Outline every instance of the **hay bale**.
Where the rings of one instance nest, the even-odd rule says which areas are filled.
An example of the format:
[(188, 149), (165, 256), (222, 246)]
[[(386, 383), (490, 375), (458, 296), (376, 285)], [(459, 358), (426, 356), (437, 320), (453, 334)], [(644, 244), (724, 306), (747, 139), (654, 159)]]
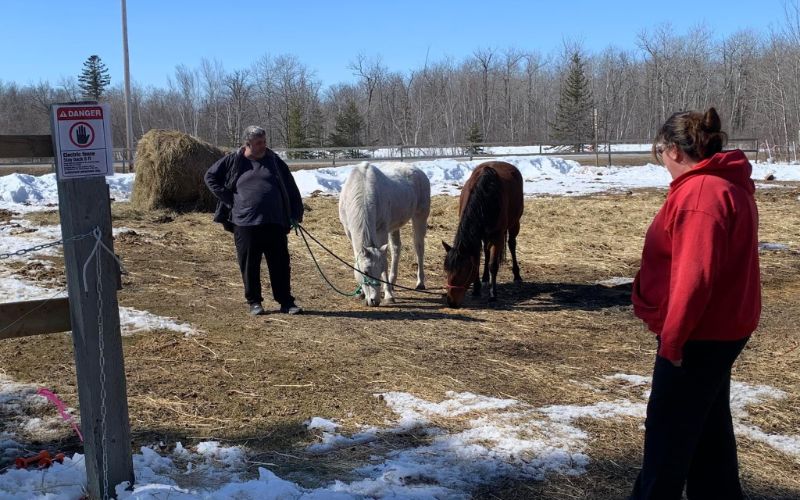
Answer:
[(144, 210), (164, 209), (212, 211), (215, 207), (216, 200), (204, 183), (204, 174), (209, 167), (226, 153), (209, 144), (177, 131), (153, 129), (147, 132), (140, 140), (137, 147), (135, 161), (135, 170), (136, 174), (130, 203), (135, 209)]

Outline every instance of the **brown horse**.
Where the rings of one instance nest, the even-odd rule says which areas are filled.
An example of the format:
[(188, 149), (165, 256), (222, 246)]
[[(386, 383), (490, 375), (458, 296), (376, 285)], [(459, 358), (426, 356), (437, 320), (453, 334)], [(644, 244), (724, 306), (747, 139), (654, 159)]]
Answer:
[(506, 234), (512, 258), (512, 270), (515, 282), (522, 281), (516, 256), (516, 239), (520, 229), (520, 219), (523, 212), (523, 181), (519, 170), (508, 162), (490, 161), (477, 166), (462, 189), (459, 208), (460, 220), (453, 246), (442, 242), (446, 252), (444, 267), (447, 275), (447, 304), (451, 307), (459, 307), (471, 283), (473, 283), (473, 296), (480, 296), (481, 282), (478, 278), (481, 246), (484, 251), (483, 283), (488, 283), (491, 271), (490, 301), (496, 300), (496, 278), (500, 262), (504, 255)]

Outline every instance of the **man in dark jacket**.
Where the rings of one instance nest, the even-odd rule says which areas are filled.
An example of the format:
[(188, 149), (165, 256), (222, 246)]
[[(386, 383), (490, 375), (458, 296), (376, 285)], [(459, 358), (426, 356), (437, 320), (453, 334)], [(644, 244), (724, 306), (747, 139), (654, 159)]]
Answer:
[(260, 271), (262, 255), (266, 257), (274, 300), (278, 301), (281, 313), (298, 314), (303, 310), (296, 305), (290, 289), (290, 264), (287, 235), (294, 224), (303, 221), (303, 205), (299, 191), (286, 163), (267, 147), (265, 130), (256, 126), (249, 126), (244, 132), (244, 146), (237, 151), (222, 158), (209, 168), (205, 176), (206, 185), (219, 200), (214, 219), (234, 234), (238, 260), (250, 313), (254, 315), (264, 314), (262, 303)]

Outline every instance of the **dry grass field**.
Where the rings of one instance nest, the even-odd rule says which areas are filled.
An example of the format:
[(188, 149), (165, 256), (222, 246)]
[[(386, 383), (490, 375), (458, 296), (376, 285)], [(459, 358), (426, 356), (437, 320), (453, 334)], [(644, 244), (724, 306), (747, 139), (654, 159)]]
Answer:
[[(346, 433), (395, 418), (375, 393), (402, 391), (436, 402), (449, 390), (517, 400), (533, 406), (590, 404), (618, 399), (623, 390), (605, 377), (620, 373), (650, 376), (656, 341), (632, 314), (629, 287), (595, 284), (611, 277), (633, 277), (637, 269), (645, 230), (664, 198), (665, 191), (645, 190), (628, 195), (527, 198), (518, 249), (524, 283), (512, 284), (509, 266), (500, 268), (498, 303), (468, 297), (466, 307), (454, 310), (444, 307), (440, 297), (399, 291), (397, 303), (372, 308), (334, 293), (321, 281), (300, 237), (290, 236), (294, 292), (305, 314), (293, 317), (277, 314), (248, 317), (231, 236), (211, 221), (211, 214), (138, 213), (124, 203), (113, 205), (114, 225), (131, 229), (117, 236), (115, 247), (129, 270), (119, 294), (120, 304), (191, 323), (204, 333), (190, 337), (162, 330), (124, 338), (131, 425), (136, 447), (156, 442), (189, 444), (208, 439), (246, 446), (278, 475), (311, 487), (343, 479), (372, 452), (356, 446), (321, 455), (310, 455), (305, 448), (318, 438), (301, 424), (315, 415), (338, 421)], [(786, 398), (749, 407), (749, 423), (771, 433), (796, 436), (800, 433), (800, 188), (758, 191), (761, 241), (787, 243), (791, 250), (761, 252), (764, 304), (761, 326), (734, 367), (734, 380), (785, 390)], [(611, 420), (587, 419), (577, 423), (589, 436), (587, 472), (578, 476), (549, 475), (544, 481), (503, 480), (472, 491), (475, 498), (625, 498), (636, 475), (642, 448), (642, 420), (628, 417)], [(0, 367), (12, 378), (53, 388), (71, 406), (78, 405), (70, 336), (59, 334), (0, 342)], [(748, 498), (800, 498), (800, 459), (759, 442), (739, 439), (742, 479)], [(434, 197), (424, 260), (430, 289), (444, 285), (442, 239), (451, 243), (457, 222), (455, 197)], [(351, 258), (333, 197), (307, 198), (306, 228), (339, 255)], [(353, 273), (314, 247), (323, 268), (341, 289), (354, 289)], [(415, 266), (406, 228), (398, 283), (412, 286)], [(379, 444), (389, 450), (422, 443), (428, 438), (408, 432)], [(32, 279), (53, 279), (20, 262), (14, 272)], [(57, 223), (57, 213), (27, 214), (37, 224)], [(76, 448), (77, 442), (65, 433), (61, 449)], [(266, 309), (278, 307), (267, 299)]]

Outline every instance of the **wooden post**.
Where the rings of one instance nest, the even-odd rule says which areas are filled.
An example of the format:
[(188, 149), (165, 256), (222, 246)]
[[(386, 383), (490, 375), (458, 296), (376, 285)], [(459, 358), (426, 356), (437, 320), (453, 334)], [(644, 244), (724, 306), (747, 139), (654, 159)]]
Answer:
[[(118, 266), (114, 258), (100, 247), (86, 269), (88, 292), (83, 289), (83, 266), (87, 261), (95, 245), (95, 238), (91, 237), (75, 241), (66, 241), (75, 236), (91, 233), (96, 226), (100, 228), (103, 243), (113, 251), (109, 190), (104, 177), (82, 178), (58, 181), (60, 219), (64, 246), (64, 253), (77, 377), (81, 422), (85, 439), (84, 446), (89, 494), (91, 498), (113, 497), (115, 486), (124, 481), (134, 482), (131, 449), (126, 384), (117, 299)], [(96, 263), (94, 259), (100, 259), (103, 274), (100, 276), (102, 311), (98, 303)], [(98, 319), (102, 319), (104, 351), (100, 352), (100, 331)], [(102, 399), (101, 374), (104, 370), (105, 380), (105, 400)], [(104, 456), (107, 466), (107, 491), (104, 480)], [(105, 443), (103, 439), (103, 411), (105, 411)]]
[[(75, 241), (70, 238), (92, 233), (95, 228), (99, 228), (101, 241), (113, 253), (113, 245), (109, 188), (103, 175), (64, 179), (58, 173), (59, 208), (70, 311), (82, 431), (83, 431), (88, 493), (90, 498), (116, 497), (115, 487), (125, 481), (134, 483), (125, 374), (117, 297), (117, 286), (119, 282), (119, 269), (114, 256), (100, 246), (93, 254), (97, 241), (92, 235)], [(51, 125), (53, 133), (53, 150), (57, 153), (58, 125), (51, 110)], [(87, 262), (86, 285), (84, 289), (84, 266)], [(99, 276), (96, 267), (99, 261), (101, 268)]]

